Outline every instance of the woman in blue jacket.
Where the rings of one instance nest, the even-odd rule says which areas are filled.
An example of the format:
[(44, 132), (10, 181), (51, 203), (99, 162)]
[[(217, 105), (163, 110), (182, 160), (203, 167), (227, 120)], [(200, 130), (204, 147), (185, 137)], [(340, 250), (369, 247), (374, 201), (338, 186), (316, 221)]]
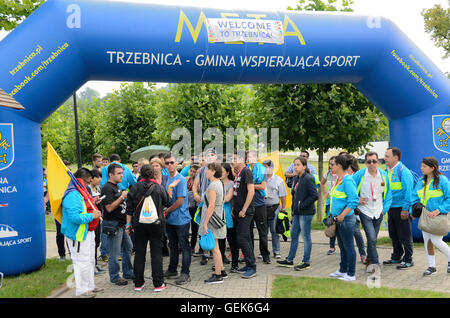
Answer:
[(353, 237), (356, 220), (356, 216), (353, 210), (359, 205), (359, 198), (357, 192), (356, 184), (352, 177), (347, 172), (347, 171), (353, 160), (351, 156), (345, 154), (338, 156), (335, 160), (335, 164), (332, 168), (332, 173), (337, 175), (338, 178), (330, 193), (330, 214), (337, 222), (337, 227), (336, 234), (340, 251), (341, 260), (340, 263), (340, 269), (335, 272), (330, 274), (329, 276), (338, 278), (344, 281), (353, 281), (357, 278), (355, 277), (356, 259), (356, 253), (353, 242)]
[[(427, 157), (422, 160), (421, 171), (423, 174), (423, 179), (419, 182), (417, 184), (413, 192), (413, 204), (420, 202), (424, 205), (429, 212), (427, 216), (434, 217), (440, 214), (447, 214), (450, 210), (450, 182), (439, 170), (439, 166), (435, 157)], [(429, 266), (423, 274), (425, 277), (436, 273), (435, 257), (433, 245), (437, 247), (447, 258), (448, 262), (447, 273), (450, 273), (450, 247), (443, 241), (443, 237), (422, 231), (424, 242), (425, 250), (427, 254), (428, 262)]]

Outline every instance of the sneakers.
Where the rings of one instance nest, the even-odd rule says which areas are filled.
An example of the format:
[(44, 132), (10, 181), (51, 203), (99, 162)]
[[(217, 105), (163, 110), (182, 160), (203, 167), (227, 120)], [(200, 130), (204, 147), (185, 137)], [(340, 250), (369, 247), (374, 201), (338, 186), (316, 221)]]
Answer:
[(390, 259), (386, 261), (383, 261), (383, 265), (392, 265), (399, 264), (402, 262), (399, 260), (394, 260)]
[(290, 261), (286, 259), (285, 260), (279, 261), (277, 261), (278, 265), (284, 267), (288, 267), (290, 268), (294, 266), (293, 261)]
[(302, 263), (294, 267), (295, 270), (300, 271), (306, 270), (310, 268), (310, 263), (302, 262)]
[(236, 273), (238, 273), (243, 274), (247, 272), (248, 268), (249, 267), (245, 266), (239, 269), (237, 269)]
[(145, 284), (142, 284), (144, 285), (137, 287), (139, 286), (135, 286), (134, 291), (135, 291), (139, 292), (143, 290)]
[(200, 262), (200, 265), (206, 265), (208, 261), (208, 257), (204, 255), (203, 254), (202, 259)]
[(274, 255), (275, 259), (281, 259), (281, 254), (279, 253), (275, 253)]
[(346, 281), (355, 281), (356, 279), (356, 277), (354, 276), (350, 276), (345, 273), (344, 276), (338, 278), (339, 280)]
[(218, 284), (223, 283), (223, 279), (222, 275), (211, 274), (213, 275), (208, 279), (204, 281), (207, 284)]
[(343, 277), (347, 274), (345, 273), (341, 273), (341, 272), (337, 270), (337, 271), (334, 272), (328, 275), (329, 277), (340, 278), (338, 277)]
[(435, 274), (437, 271), (435, 267), (428, 267), (424, 273), (423, 272), (423, 276), (429, 276)]
[(334, 254), (336, 250), (334, 249), (332, 250), (331, 248), (329, 251), (328, 249), (327, 255), (333, 255)]
[(246, 272), (242, 275), (242, 278), (247, 279), (249, 279), (256, 276), (256, 270), (252, 268), (248, 268)]
[(114, 284), (119, 286), (123, 286), (128, 284), (128, 281), (122, 278), (118, 279), (117, 281), (113, 282)]
[(265, 258), (267, 259), (263, 259), (263, 263), (266, 264), (270, 264), (271, 263), (270, 258)]
[(402, 261), (396, 268), (400, 270), (403, 269), (407, 269), (415, 265), (414, 264), (413, 262), (409, 263), (404, 262)]
[(239, 273), (239, 268), (236, 266), (232, 266), (230, 270), (231, 273)]
[(221, 270), (221, 277), (224, 279), (228, 278), (228, 275), (224, 269), (222, 272)]
[(168, 269), (165, 273), (164, 271), (164, 277), (169, 278), (174, 278), (178, 277), (178, 273), (176, 272), (170, 272)]
[(190, 276), (188, 274), (182, 273), (181, 273), (180, 277), (176, 280), (176, 284), (179, 285), (183, 285), (191, 281)]
[(366, 264), (367, 260), (367, 257), (365, 256), (360, 256), (360, 259), (362, 264)]
[(95, 293), (99, 293), (104, 291), (104, 289), (102, 288), (95, 287), (91, 292)]
[(167, 286), (164, 282), (161, 286), (157, 287), (154, 288), (154, 292), (160, 292), (167, 288)]

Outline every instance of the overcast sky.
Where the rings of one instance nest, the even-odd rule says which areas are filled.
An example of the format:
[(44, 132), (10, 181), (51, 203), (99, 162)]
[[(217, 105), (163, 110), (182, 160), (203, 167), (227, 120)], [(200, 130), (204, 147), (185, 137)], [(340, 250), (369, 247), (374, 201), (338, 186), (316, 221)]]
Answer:
[[(424, 31), (424, 22), (420, 12), (425, 8), (430, 8), (437, 4), (441, 4), (442, 7), (448, 8), (448, 0), (354, 0), (354, 4), (351, 6), (355, 12), (363, 15), (379, 15), (391, 19), (434, 63), (438, 68), (444, 72), (450, 72), (450, 59), (443, 60), (444, 50), (436, 48), (430, 38), (430, 35)], [(230, 10), (235, 9), (257, 9), (262, 11), (285, 10), (289, 6), (295, 7), (298, 0), (274, 0), (270, 1), (266, 0), (209, 0), (119, 0), (123, 2), (150, 3), (169, 5), (194, 6), (199, 7), (221, 8)], [(119, 88), (121, 82), (111, 82), (89, 81), (81, 90), (88, 86), (100, 92), (102, 96), (114, 89)], [(0, 35), (0, 40), (7, 34), (3, 31)], [(110, 1), (119, 1), (117, 0), (107, 0)]]

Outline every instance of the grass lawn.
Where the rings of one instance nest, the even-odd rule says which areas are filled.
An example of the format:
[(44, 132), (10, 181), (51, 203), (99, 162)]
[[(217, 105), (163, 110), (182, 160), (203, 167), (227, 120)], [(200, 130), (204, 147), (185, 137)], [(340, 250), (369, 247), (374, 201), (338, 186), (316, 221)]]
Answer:
[(68, 266), (71, 265), (71, 261), (68, 260), (61, 262), (56, 258), (46, 259), (45, 263), (39, 270), (26, 274), (22, 274), (18, 276), (6, 277), (4, 279), (2, 288), (0, 288), (0, 298), (44, 298), (50, 295), (52, 291), (63, 286), (67, 279), (72, 273), (67, 271)]
[(428, 291), (422, 291), (406, 289), (397, 289), (384, 287), (378, 288), (370, 288), (365, 285), (354, 283), (343, 282), (336, 279), (330, 278), (292, 277), (294, 276), (278, 276), (273, 280), (271, 293), (273, 298), (450, 298), (450, 294)]

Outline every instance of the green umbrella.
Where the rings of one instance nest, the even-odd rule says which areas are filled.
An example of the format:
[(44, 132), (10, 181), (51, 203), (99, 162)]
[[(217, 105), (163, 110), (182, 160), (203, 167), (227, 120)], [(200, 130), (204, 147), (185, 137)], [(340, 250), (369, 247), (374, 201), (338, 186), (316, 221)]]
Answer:
[(138, 161), (140, 158), (144, 158), (148, 160), (151, 155), (156, 154), (163, 152), (170, 152), (170, 148), (166, 146), (158, 145), (153, 145), (149, 146), (143, 147), (131, 153), (130, 158), (130, 160), (134, 161)]

